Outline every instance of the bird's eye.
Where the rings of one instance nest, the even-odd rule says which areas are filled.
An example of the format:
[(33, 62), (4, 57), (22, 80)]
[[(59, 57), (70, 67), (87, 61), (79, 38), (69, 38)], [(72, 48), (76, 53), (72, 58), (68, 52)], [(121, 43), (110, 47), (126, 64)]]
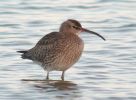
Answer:
[(78, 30), (80, 30), (80, 28), (76, 26), (71, 26), (74, 28)]

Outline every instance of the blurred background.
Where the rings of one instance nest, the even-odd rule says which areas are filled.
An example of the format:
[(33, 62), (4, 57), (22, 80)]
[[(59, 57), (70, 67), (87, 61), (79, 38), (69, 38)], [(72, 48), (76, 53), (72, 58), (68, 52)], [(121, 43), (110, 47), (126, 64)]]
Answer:
[[(84, 100), (82, 99), (89, 100), (136, 100), (136, 33), (136, 0), (66, 0), (0, 0), (0, 99), (3, 100)], [(48, 84), (46, 82), (38, 81), (33, 81), (25, 82), (20, 80), (25, 79), (44, 79), (47, 73), (39, 66), (35, 64), (28, 60), (23, 60), (20, 58), (20, 54), (16, 53), (17, 50), (23, 50), (28, 49), (34, 46), (37, 41), (42, 37), (50, 32), (54, 31), (58, 31), (60, 24), (67, 19), (75, 19), (80, 21), (84, 27), (99, 33), (105, 37), (108, 41), (103, 41), (96, 36), (91, 35), (83, 32), (80, 36), (84, 40), (85, 44), (85, 48), (82, 56), (80, 60), (70, 69), (66, 73), (66, 81), (64, 82), (59, 81), (60, 76), (61, 72), (51, 72), (51, 79), (56, 80), (59, 80)]]

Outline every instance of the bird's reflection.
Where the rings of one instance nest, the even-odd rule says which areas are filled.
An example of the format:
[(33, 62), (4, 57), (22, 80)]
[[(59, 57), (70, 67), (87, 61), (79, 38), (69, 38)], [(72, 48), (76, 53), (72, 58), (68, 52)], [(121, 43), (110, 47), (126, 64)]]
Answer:
[(27, 83), (28, 84), (32, 86), (42, 94), (44, 95), (48, 95), (49, 97), (56, 98), (56, 100), (64, 100), (66, 98), (69, 100), (77, 98), (81, 98), (82, 96), (82, 94), (79, 89), (78, 85), (71, 81), (54, 80), (35, 80), (27, 79), (23, 79), (22, 81)]
[(68, 81), (56, 80), (44, 80), (30, 79), (22, 79), (23, 82), (27, 82), (33, 84), (33, 86), (39, 88), (43, 89), (50, 88), (55, 88), (59, 90), (77, 90), (78, 88), (77, 89), (77, 84), (73, 83), (72, 81)]

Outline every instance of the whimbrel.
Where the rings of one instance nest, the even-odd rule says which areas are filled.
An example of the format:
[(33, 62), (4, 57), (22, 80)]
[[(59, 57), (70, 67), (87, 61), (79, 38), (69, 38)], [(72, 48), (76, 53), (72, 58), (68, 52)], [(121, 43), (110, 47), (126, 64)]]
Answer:
[(49, 79), (49, 72), (52, 71), (62, 71), (61, 79), (64, 80), (64, 75), (65, 71), (71, 67), (74, 64), (78, 61), (83, 51), (84, 45), (84, 44), (82, 40), (79, 36), (79, 33), (84, 32), (86, 32), (97, 35), (98, 36), (104, 40), (105, 40), (105, 38), (99, 34), (95, 32), (89, 30), (82, 27), (80, 23), (77, 20), (69, 19), (62, 23), (60, 27), (59, 32), (52, 32), (46, 35), (38, 41), (38, 43), (32, 48), (28, 50), (21, 51), (17, 51), (21, 53), (22, 53), (22, 58), (24, 59), (28, 59), (33, 61), (36, 62), (41, 65), (43, 69), (47, 71), (47, 74), (46, 79)]

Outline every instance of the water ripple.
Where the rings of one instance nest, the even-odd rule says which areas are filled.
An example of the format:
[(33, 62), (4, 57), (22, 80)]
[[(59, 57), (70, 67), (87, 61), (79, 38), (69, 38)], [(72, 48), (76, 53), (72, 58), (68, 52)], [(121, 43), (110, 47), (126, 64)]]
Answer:
[[(46, 0), (0, 0), (0, 53), (0, 99), (3, 100), (50, 100), (84, 100), (82, 99), (89, 100), (135, 100), (136, 90), (136, 67), (135, 69), (136, 61), (136, 33), (135, 35), (136, 27), (136, 22), (135, 24), (136, 16), (136, 12), (135, 14), (136, 7), (135, 5), (136, 1), (132, 0), (81, 0), (71, 1), (59, 0), (52, 1)], [(87, 28), (91, 30), (99, 33), (105, 37), (107, 41), (103, 41), (97, 37), (93, 35), (85, 33), (82, 33), (81, 36), (85, 42), (85, 46), (83, 54), (80, 60), (70, 69), (66, 73), (66, 81), (63, 82), (59, 80), (61, 73), (59, 72), (52, 72), (50, 82), (44, 81), (46, 73), (42, 68), (28, 60), (22, 60), (20, 56), (16, 51), (28, 49), (34, 46), (37, 41), (43, 36), (47, 34), (52, 31), (58, 31), (60, 23), (69, 18), (73, 18), (78, 20), (82, 22), (83, 27)], [(30, 81), (21, 81), (25, 79)]]

